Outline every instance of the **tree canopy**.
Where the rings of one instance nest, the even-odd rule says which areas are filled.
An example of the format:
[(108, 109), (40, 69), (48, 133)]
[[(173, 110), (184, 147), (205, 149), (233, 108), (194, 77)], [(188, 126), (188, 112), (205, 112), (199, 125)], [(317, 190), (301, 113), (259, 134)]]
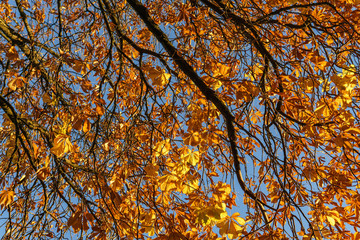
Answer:
[(1, 227), (4, 239), (214, 239), (360, 239), (360, 152), (360, 87), (359, 83), (360, 37), (360, 5), (358, 0), (335, 0), (321, 1), (299, 0), (56, 0), (2, 0), (0, 4), (0, 169), (0, 187)]

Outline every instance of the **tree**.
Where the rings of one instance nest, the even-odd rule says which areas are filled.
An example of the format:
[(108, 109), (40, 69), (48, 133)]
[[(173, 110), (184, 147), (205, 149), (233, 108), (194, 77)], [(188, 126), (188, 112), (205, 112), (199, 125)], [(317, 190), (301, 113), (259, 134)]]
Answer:
[(2, 218), (3, 239), (63, 239), (71, 237), (84, 239), (360, 239), (359, 147), (360, 121), (359, 97), (360, 15), (359, 0), (310, 1), (306, 0), (252, 0), (246, 1), (224, 0), (146, 0), (82, 0), (7, 0), (0, 2), (1, 91), (0, 96), (1, 121), (0, 202)]

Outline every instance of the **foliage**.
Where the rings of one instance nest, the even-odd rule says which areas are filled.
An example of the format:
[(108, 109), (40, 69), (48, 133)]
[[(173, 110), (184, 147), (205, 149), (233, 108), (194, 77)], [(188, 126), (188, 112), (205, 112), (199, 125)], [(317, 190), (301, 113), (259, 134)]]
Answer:
[(1, 81), (0, 106), (2, 117), (0, 131), (0, 203), (2, 214), (3, 239), (65, 239), (71, 237), (91, 239), (330, 239), (360, 239), (359, 148), (360, 121), (359, 100), (360, 9), (358, 0), (330, 0), (326, 1), (292, 0), (287, 1), (273, 0), (149, 0), (145, 1), (133, 0), (5, 0), (0, 2), (0, 75)]

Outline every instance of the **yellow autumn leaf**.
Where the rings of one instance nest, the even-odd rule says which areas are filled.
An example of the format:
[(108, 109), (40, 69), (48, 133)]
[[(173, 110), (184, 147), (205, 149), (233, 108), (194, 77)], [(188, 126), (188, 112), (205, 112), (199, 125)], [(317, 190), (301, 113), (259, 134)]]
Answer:
[(173, 167), (173, 174), (175, 174), (179, 176), (182, 176), (188, 173), (190, 169), (189, 163), (188, 165), (187, 163), (183, 161), (179, 161), (177, 162), (172, 165)]
[(288, 3), (291, 5), (295, 4), (300, 0), (288, 0)]
[(261, 66), (263, 65), (256, 63), (258, 64), (254, 64), (249, 70), (249, 72), (244, 75), (246, 77), (250, 79), (252, 80), (250, 81), (256, 81), (257, 77), (262, 75), (263, 74), (264, 66)]
[(338, 107), (345, 108), (350, 104), (352, 103), (352, 99), (350, 94), (346, 92), (343, 92), (337, 97), (336, 98), (333, 102), (334, 106)]
[(54, 143), (52, 148), (50, 149), (52, 153), (58, 157), (62, 157), (65, 154), (73, 151), (73, 146), (68, 136), (64, 134), (60, 134), (54, 139)]
[(38, 145), (33, 142), (32, 144), (33, 148), (34, 156), (35, 158), (39, 158), (38, 157), (40, 153), (39, 150), (39, 146), (36, 146)]
[(11, 46), (6, 53), (6, 57), (11, 60), (17, 60), (19, 58), (18, 53), (15, 47), (13, 46)]
[(50, 174), (50, 168), (46, 166), (44, 167), (43, 167), (37, 170), (37, 176), (39, 179), (44, 181)]
[(360, 129), (356, 128), (349, 128), (344, 131), (345, 133), (356, 134), (360, 134)]
[(79, 131), (81, 130), (84, 119), (82, 117), (76, 116), (74, 118), (73, 116), (72, 128)]
[(119, 172), (121, 173), (114, 173), (112, 177), (111, 178), (110, 183), (110, 187), (115, 191), (120, 191), (124, 186), (124, 177), (126, 174), (125, 172), (125, 175), (123, 171)]
[(190, 133), (185, 134), (184, 141), (184, 142), (186, 145), (197, 146), (200, 142), (201, 141), (199, 132), (191, 132), (193, 133), (188, 134)]
[(329, 221), (330, 225), (334, 226), (336, 222), (335, 223), (335, 219), (329, 216), (326, 216), (327, 220)]
[(299, 81), (299, 85), (307, 92), (312, 92), (314, 89), (315, 88), (319, 87), (320, 83), (320, 81), (316, 79), (306, 78), (300, 78)]
[(196, 213), (196, 222), (204, 226), (210, 225), (211, 223), (216, 222), (226, 217), (227, 215), (226, 209), (226, 205), (223, 203), (220, 205), (214, 205), (206, 207), (200, 207), (196, 210), (195, 215)]
[(212, 82), (214, 83), (211, 84), (212, 89), (216, 90), (220, 88), (222, 86), (222, 82), (221, 81), (214, 79), (216, 80)]
[(315, 230), (314, 233), (315, 239), (318, 240), (322, 240), (323, 238), (321, 234), (321, 231), (319, 230)]
[(171, 147), (170, 142), (170, 140), (168, 139), (161, 141), (157, 143), (156, 144), (154, 148), (153, 147), (154, 153), (154, 154), (156, 157), (161, 156), (167, 155), (169, 152)]
[(210, 218), (205, 211), (201, 211), (200, 209), (200, 211), (196, 213), (196, 222), (204, 226), (206, 226), (210, 224), (211, 224), (211, 220)]
[(53, 100), (52, 99), (48, 93), (44, 93), (42, 97), (44, 103), (51, 104)]
[(229, 76), (230, 70), (231, 68), (226, 65), (219, 63), (217, 65), (217, 69), (214, 70), (214, 77), (225, 77)]
[(240, 218), (240, 213), (236, 212), (237, 213), (232, 214), (231, 218), (236, 221), (241, 225), (245, 225), (246, 221), (241, 217)]
[(355, 75), (356, 70), (354, 65), (352, 65), (347, 68), (349, 69), (343, 69), (342, 73), (335, 75), (331, 77), (331, 81), (335, 84), (340, 93), (340, 96), (345, 105), (351, 103), (352, 101), (351, 96), (352, 98), (352, 91), (358, 84), (357, 79)]
[(212, 218), (216, 220), (220, 220), (226, 217), (227, 215), (226, 208), (226, 204), (224, 203), (220, 203), (222, 204), (217, 204), (213, 206), (212, 205), (208, 211), (208, 213), (211, 217)]
[(159, 86), (163, 86), (167, 84), (169, 79), (171, 76), (171, 74), (166, 73), (164, 69), (160, 69), (152, 68), (149, 71), (149, 76), (152, 80), (153, 84)]
[(236, 223), (237, 222), (231, 221), (230, 220), (229, 229), (227, 234), (229, 238), (229, 239), (233, 239), (237, 238), (240, 233), (241, 232), (243, 228)]
[(196, 189), (197, 189), (197, 188), (199, 184), (199, 180), (197, 179), (189, 181), (183, 185), (182, 193), (186, 194), (190, 194), (191, 193)]
[(331, 114), (329, 107), (326, 103), (322, 102), (321, 102), (317, 108), (315, 109), (315, 113), (320, 117), (325, 117), (325, 118), (330, 116)]
[(4, 208), (11, 204), (14, 200), (15, 195), (14, 191), (4, 190), (0, 193), (0, 204), (2, 210)]
[(176, 176), (172, 175), (166, 175), (162, 177), (161, 177), (159, 181), (160, 183), (161, 181), (160, 188), (162, 192), (168, 192), (177, 188), (176, 183), (178, 180), (178, 178)]
[(325, 71), (326, 67), (328, 64), (328, 63), (325, 58), (324, 56), (320, 56), (316, 54), (314, 56), (310, 58), (310, 61), (315, 64), (316, 68), (320, 69), (321, 71)]
[(110, 143), (107, 139), (102, 145), (102, 147), (107, 153), (110, 149)]
[(328, 212), (331, 216), (332, 220), (333, 219), (340, 224), (341, 224), (342, 221), (341, 220), (339, 214), (339, 212), (335, 210), (332, 210)]
[(192, 165), (192, 166), (196, 166), (199, 163), (200, 159), (200, 153), (197, 151), (189, 151), (191, 152), (181, 154), (180, 158), (184, 160), (183, 161)]
[(149, 213), (145, 213), (142, 217), (142, 221), (141, 219), (143, 229), (149, 236), (153, 236), (155, 234), (155, 230), (154, 223), (156, 219), (156, 215), (154, 211), (150, 211)]
[(244, 228), (240, 225), (244, 225), (245, 224), (245, 220), (243, 218), (239, 217), (239, 213), (235, 213), (230, 217), (225, 218), (223, 221), (222, 221), (217, 224), (218, 229), (219, 227), (219, 232), (222, 236), (227, 235), (229, 239), (236, 239), (243, 229)]
[(360, 240), (360, 232), (355, 232), (353, 238), (355, 240)]
[(87, 119), (85, 119), (85, 120), (82, 128), (83, 132), (87, 133), (86, 132), (90, 131), (91, 127), (90, 121)]
[(214, 191), (213, 195), (214, 199), (215, 199), (219, 202), (221, 202), (228, 198), (231, 191), (231, 186), (228, 184), (222, 182), (218, 182)]
[(24, 87), (24, 82), (25, 78), (21, 77), (16, 77), (14, 78), (10, 81), (8, 82), (8, 86), (11, 90), (15, 91), (16, 89)]
[(351, 77), (347, 76), (342, 77), (341, 75), (335, 75), (331, 77), (332, 82), (334, 83), (339, 90), (339, 91), (343, 91), (350, 92), (355, 88), (356, 84), (353, 82)]
[(101, 116), (105, 113), (105, 110), (103, 106), (99, 104), (96, 104), (96, 113)]

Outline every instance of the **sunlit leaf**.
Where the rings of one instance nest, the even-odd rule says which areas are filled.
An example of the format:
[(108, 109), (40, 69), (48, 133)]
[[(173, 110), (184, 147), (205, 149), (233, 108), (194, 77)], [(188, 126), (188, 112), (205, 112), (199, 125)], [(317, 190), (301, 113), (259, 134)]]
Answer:
[(59, 134), (54, 140), (53, 147), (51, 148), (51, 152), (58, 157), (62, 157), (63, 156), (67, 153), (73, 151), (73, 146), (69, 138), (69, 136), (61, 134)]
[(14, 191), (8, 190), (3, 190), (2, 192), (1, 190), (0, 197), (0, 203), (1, 209), (2, 209), (6, 207), (12, 203), (13, 203), (15, 195)]
[(192, 152), (194, 151), (190, 151), (190, 152), (182, 154), (181, 157), (184, 161), (184, 162), (189, 163), (194, 166), (195, 166), (199, 163), (200, 159), (200, 153), (198, 151)]
[(155, 145), (154, 150), (155, 156), (163, 156), (169, 153), (171, 145), (170, 146), (170, 141), (171, 140), (167, 139), (165, 140), (164, 140), (160, 142), (159, 142)]
[(171, 75), (171, 74), (166, 73), (164, 69), (160, 69), (152, 68), (149, 71), (149, 77), (151, 78), (154, 85), (163, 86), (167, 84)]
[(42, 181), (46, 180), (46, 178), (50, 176), (50, 168), (48, 167), (43, 167), (39, 169), (38, 169), (37, 173), (37, 177), (42, 180), (44, 180)]

